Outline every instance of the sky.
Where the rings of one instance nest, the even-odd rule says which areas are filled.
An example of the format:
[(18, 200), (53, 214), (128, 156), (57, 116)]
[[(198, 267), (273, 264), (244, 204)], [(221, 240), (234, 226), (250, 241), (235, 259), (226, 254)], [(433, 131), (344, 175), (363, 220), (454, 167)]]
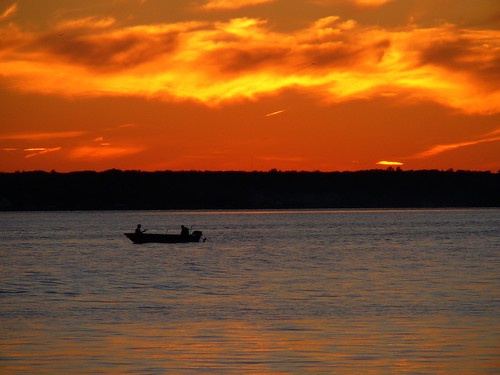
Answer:
[(500, 171), (500, 1), (494, 0), (84, 0), (0, 0), (0, 172), (42, 170), (63, 172), (83, 170), (215, 170), (266, 171), (272, 169), (306, 171), (349, 171), (398, 167), (404, 170), (430, 169), (479, 170)]

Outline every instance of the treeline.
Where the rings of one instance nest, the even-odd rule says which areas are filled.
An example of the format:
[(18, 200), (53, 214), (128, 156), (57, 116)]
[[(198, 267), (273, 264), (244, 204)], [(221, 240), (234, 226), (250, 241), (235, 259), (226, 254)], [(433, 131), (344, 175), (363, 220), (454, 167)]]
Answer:
[(177, 172), (170, 171), (152, 172), (109, 170), (104, 172), (87, 171), (66, 173), (36, 171), (32, 172), (0, 173), (0, 210), (117, 210), (126, 209), (137, 210), (203, 209), (314, 208), (330, 208), (477, 207), (498, 207), (500, 203), (500, 173), (465, 171), (447, 171), (429, 170), (407, 171), (389, 169), (352, 172), (283, 172), (274, 170), (269, 172), (205, 172), (199, 171)]

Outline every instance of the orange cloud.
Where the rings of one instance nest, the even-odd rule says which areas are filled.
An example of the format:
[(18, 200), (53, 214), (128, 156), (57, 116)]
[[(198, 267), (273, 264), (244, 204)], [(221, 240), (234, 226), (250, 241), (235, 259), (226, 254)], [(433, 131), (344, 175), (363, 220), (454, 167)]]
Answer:
[(84, 18), (80, 19), (70, 20), (60, 22), (56, 27), (57, 30), (62, 31), (68, 31), (72, 29), (98, 29), (107, 28), (113, 25), (117, 21), (112, 17), (107, 17), (101, 18), (92, 16)]
[(24, 149), (24, 151), (33, 152), (25, 156), (25, 158), (30, 158), (36, 156), (42, 155), (47, 153), (54, 152), (58, 151), (62, 149), (62, 147), (47, 148), (41, 147), (37, 147), (33, 148), (28, 148)]
[(485, 136), (487, 137), (477, 140), (455, 143), (451, 144), (439, 145), (434, 146), (428, 150), (424, 151), (413, 156), (415, 158), (423, 158), (433, 156), (444, 152), (463, 147), (470, 146), (482, 143), (500, 141), (500, 136), (498, 136), (500, 129), (490, 133)]
[(85, 146), (76, 148), (69, 154), (72, 159), (99, 160), (104, 159), (116, 158), (138, 153), (144, 150), (143, 148), (137, 147), (105, 147)]
[(18, 8), (19, 8), (17, 3), (14, 3), (4, 11), (4, 12), (0, 14), (0, 21), (6, 20), (8, 18), (15, 14), (18, 10)]
[(245, 7), (252, 6), (260, 4), (275, 2), (277, 0), (208, 0), (205, 5), (202, 6), (203, 9), (211, 10), (232, 9), (237, 9)]
[(104, 137), (100, 136), (96, 138), (95, 137), (94, 142), (95, 142), (101, 146), (109, 146), (112, 144), (108, 142), (106, 142), (104, 141)]
[(380, 161), (376, 163), (377, 165), (392, 166), (402, 166), (403, 164), (404, 163), (393, 161)]
[(372, 6), (374, 7), (381, 6), (387, 3), (394, 1), (395, 0), (351, 0), (356, 4), (362, 6)]
[(284, 110), (277, 110), (279, 111), (272, 112), (265, 115), (267, 117), (269, 117), (277, 115), (282, 113), (286, 111)]
[[(378, 7), (390, 2), (394, 1), (396, 0), (344, 0), (345, 2), (352, 3), (360, 7)], [(338, 5), (339, 0), (312, 0), (312, 2), (318, 5), (323, 6), (327, 6)]]
[(447, 25), (431, 28), (410, 27), (396, 30), (360, 26), (354, 21), (333, 16), (318, 20), (307, 28), (288, 33), (272, 31), (265, 21), (252, 18), (239, 18), (224, 22), (188, 22), (119, 28), (113, 19), (88, 18), (60, 23), (51, 31), (41, 35), (1, 27), (3, 52), (0, 56), (0, 75), (10, 87), (18, 90), (60, 95), (111, 96), (121, 95), (146, 97), (170, 101), (193, 100), (210, 105), (219, 105), (229, 101), (257, 98), (262, 95), (269, 95), (291, 87), (313, 90), (316, 95), (326, 101), (337, 102), (382, 96), (388, 93), (406, 100), (432, 101), (469, 113), (488, 114), (500, 112), (500, 30), (469, 30)]
[(87, 133), (86, 132), (80, 131), (67, 131), (65, 132), (59, 132), (37, 133), (22, 133), (18, 134), (4, 135), (0, 136), (0, 139), (5, 140), (38, 140), (51, 139), (68, 138), (72, 138), (81, 136)]

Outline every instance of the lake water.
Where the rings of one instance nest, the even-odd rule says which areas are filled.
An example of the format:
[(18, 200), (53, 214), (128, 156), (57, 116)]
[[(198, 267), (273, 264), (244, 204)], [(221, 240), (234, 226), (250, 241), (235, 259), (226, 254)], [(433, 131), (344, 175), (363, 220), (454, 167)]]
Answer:
[[(135, 211), (95, 212), (0, 212), (0, 374), (367, 374), (499, 374), (500, 355), (500, 209), (480, 210), (377, 210), (178, 212)], [(134, 245), (122, 235), (140, 223), (152, 232), (178, 233), (181, 223), (203, 231), (206, 243)]]

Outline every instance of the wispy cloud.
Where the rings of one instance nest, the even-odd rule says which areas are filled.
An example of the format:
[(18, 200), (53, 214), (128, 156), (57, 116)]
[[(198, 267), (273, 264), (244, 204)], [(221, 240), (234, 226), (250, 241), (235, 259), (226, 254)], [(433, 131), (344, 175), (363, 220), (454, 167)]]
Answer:
[(58, 132), (36, 133), (25, 133), (0, 135), (0, 140), (43, 140), (52, 139), (69, 138), (73, 138), (81, 136), (87, 134), (87, 132), (81, 131), (67, 131), (63, 132)]
[[(378, 7), (394, 1), (397, 1), (395, 0), (343, 0), (346, 2), (362, 7)], [(325, 6), (339, 5), (338, 4), (339, 0), (312, 0), (312, 2), (318, 5)]]
[(84, 146), (82, 147), (78, 147), (72, 150), (70, 154), (70, 158), (74, 159), (91, 160), (98, 160), (116, 158), (138, 153), (144, 150), (143, 148), (137, 147), (113, 147), (91, 146)]
[(287, 33), (274, 31), (263, 19), (239, 18), (224, 22), (188, 22), (127, 27), (121, 28), (113, 19), (92, 17), (60, 23), (42, 36), (17, 29), (0, 28), (4, 40), (0, 45), (0, 75), (10, 88), (46, 94), (98, 96), (116, 95), (139, 96), (170, 101), (193, 100), (210, 105), (220, 105), (228, 101), (257, 98), (261, 95), (269, 95), (291, 87), (312, 90), (325, 101), (337, 102), (382, 96), (389, 92), (396, 98), (431, 101), (469, 113), (490, 114), (500, 112), (500, 30), (468, 30), (449, 25), (430, 28), (409, 27), (395, 30), (373, 27), (361, 27), (353, 20), (344, 20), (334, 16), (317, 20), (307, 28)]
[(207, 0), (201, 9), (214, 10), (237, 9), (245, 7), (257, 5), (267, 3), (275, 2), (277, 0)]
[(59, 151), (63, 148), (61, 147), (46, 148), (44, 147), (36, 147), (32, 148), (27, 148), (23, 151), (30, 152), (29, 154), (25, 156), (25, 158), (29, 158), (49, 153)]
[(483, 143), (490, 142), (500, 141), (500, 129), (493, 132), (489, 133), (480, 139), (455, 143), (449, 144), (438, 145), (434, 146), (427, 150), (417, 154), (412, 157), (416, 158), (424, 158), (432, 156), (448, 151), (463, 147), (470, 146)]
[(112, 17), (103, 17), (105, 18), (92, 16), (84, 18), (80, 19), (70, 20), (63, 21), (57, 24), (56, 29), (63, 31), (67, 31), (73, 29), (102, 29), (107, 28), (113, 25), (117, 21)]
[(268, 117), (275, 116), (283, 113), (287, 110), (277, 110), (279, 111), (275, 111), (267, 114), (264, 116)]
[(385, 4), (396, 0), (352, 0), (352, 2), (358, 5), (363, 6), (371, 6), (375, 7), (384, 5)]
[(19, 7), (17, 3), (15, 3), (13, 4), (1, 13), (0, 14), (0, 21), (6, 20), (12, 16), (18, 11)]
[(111, 146), (111, 143), (105, 141), (104, 137), (100, 136), (94, 139), (95, 144), (96, 143), (100, 146)]
[[(138, 146), (116, 146), (111, 143), (103, 136), (98, 136), (94, 135), (91, 139), (88, 138), (89, 132), (81, 131), (69, 131), (65, 132), (27, 133), (12, 134), (0, 136), (0, 140), (5, 141), (9, 141), (16, 140), (25, 142), (40, 141), (52, 141), (58, 139), (70, 139), (69, 143), (64, 145), (65, 153), (70, 159), (89, 160), (98, 160), (116, 158), (141, 152), (145, 148)], [(29, 153), (24, 158), (30, 158), (62, 150), (62, 147), (27, 147), (23, 148), (13, 147), (9, 147), (1, 148), (0, 151), (16, 151)], [(123, 124), (107, 129), (102, 130), (108, 132), (124, 128), (137, 126), (134, 124)]]

